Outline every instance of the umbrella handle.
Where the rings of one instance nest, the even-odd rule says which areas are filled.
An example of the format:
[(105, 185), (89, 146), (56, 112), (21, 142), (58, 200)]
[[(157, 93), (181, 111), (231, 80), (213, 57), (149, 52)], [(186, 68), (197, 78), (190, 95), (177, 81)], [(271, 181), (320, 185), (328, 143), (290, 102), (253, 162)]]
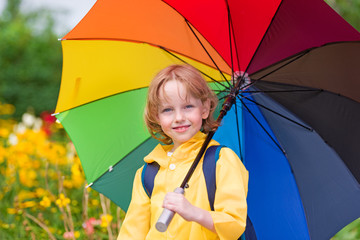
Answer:
[[(160, 232), (164, 232), (167, 230), (168, 226), (173, 218), (175, 213), (175, 212), (166, 208), (164, 208), (156, 224), (155, 225), (156, 229)], [(179, 187), (174, 190), (175, 193), (179, 193), (184, 194), (184, 189), (180, 187)]]

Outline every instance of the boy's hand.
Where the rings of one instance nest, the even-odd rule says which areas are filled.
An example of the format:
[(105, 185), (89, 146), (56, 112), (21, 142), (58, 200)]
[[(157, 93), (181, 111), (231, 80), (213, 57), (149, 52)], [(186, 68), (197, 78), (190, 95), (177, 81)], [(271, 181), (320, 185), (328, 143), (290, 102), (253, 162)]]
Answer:
[(216, 233), (216, 232), (211, 214), (207, 211), (203, 209), (197, 207), (193, 205), (185, 198), (183, 194), (179, 193), (172, 192), (168, 193), (167, 193), (164, 199), (163, 203), (163, 207), (173, 211), (180, 215), (181, 217), (187, 221), (192, 221), (196, 222), (212, 231)]
[(196, 216), (196, 212), (197, 208), (190, 203), (184, 196), (183, 194), (172, 192), (168, 192), (170, 193), (167, 193), (164, 199), (163, 205), (162, 207), (166, 208), (175, 212), (178, 214), (187, 221), (195, 221), (194, 216)]

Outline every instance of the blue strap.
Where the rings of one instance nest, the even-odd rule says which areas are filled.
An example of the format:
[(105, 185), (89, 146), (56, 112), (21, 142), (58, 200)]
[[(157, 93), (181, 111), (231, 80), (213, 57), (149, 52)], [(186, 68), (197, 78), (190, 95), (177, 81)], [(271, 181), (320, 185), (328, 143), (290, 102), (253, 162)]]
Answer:
[(244, 240), (257, 240), (257, 238), (255, 230), (253, 225), (250, 219), (249, 215), (248, 214), (246, 224), (246, 228), (244, 234), (242, 235)]
[[(212, 146), (208, 148), (206, 152), (204, 157), (203, 168), (203, 172), (205, 179), (208, 195), (209, 202), (211, 210), (214, 211), (214, 201), (216, 189), (216, 164), (219, 158), (219, 154), (221, 149), (226, 146), (220, 145), (216, 146)], [(257, 240), (257, 238), (254, 227), (249, 217), (250, 216), (247, 216), (245, 232), (237, 239), (242, 240)]]
[(158, 171), (160, 166), (159, 165), (157, 162), (151, 162), (153, 163), (148, 163), (144, 165), (144, 167), (142, 171), (142, 181), (143, 187), (149, 198), (151, 198), (152, 193), (154, 185), (154, 180), (156, 175)]
[(205, 179), (210, 207), (213, 212), (214, 210), (214, 203), (216, 188), (216, 164), (219, 157), (219, 153), (222, 147), (225, 147), (222, 145), (218, 145), (216, 146), (210, 146), (206, 151), (203, 162), (203, 172)]

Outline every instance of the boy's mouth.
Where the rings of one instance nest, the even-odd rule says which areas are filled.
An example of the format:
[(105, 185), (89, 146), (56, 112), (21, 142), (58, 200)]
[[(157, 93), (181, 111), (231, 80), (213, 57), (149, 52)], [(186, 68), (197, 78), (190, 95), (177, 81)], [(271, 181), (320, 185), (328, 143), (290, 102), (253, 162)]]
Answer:
[(184, 132), (191, 126), (189, 125), (180, 125), (182, 126), (173, 127), (173, 130), (177, 132)]

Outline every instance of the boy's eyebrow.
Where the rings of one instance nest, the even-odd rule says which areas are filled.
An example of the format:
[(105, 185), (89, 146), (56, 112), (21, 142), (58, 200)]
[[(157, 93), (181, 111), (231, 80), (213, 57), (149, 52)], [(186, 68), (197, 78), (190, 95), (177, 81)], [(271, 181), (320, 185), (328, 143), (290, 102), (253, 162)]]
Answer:
[(167, 102), (159, 102), (158, 108), (159, 107), (160, 108), (167, 107), (171, 106), (171, 104)]

